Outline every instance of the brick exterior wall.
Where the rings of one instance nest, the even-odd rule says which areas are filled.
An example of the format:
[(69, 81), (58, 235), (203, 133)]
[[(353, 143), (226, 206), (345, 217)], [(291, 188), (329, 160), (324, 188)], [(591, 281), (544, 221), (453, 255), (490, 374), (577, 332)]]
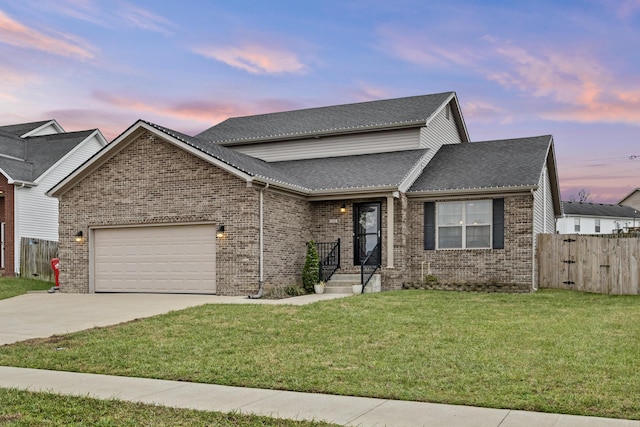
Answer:
[(310, 203), (300, 198), (275, 192), (271, 192), (267, 190), (264, 194), (264, 284), (266, 290), (278, 287), (283, 287), (291, 285), (302, 285), (302, 272), (306, 256), (306, 244), (312, 237), (309, 222), (311, 215)]
[[(225, 238), (217, 240), (216, 251), (216, 286), (218, 295), (250, 295), (256, 293), (259, 285), (259, 189), (248, 187), (245, 181), (195, 156), (148, 132), (131, 136), (131, 142), (66, 193), (60, 198), (60, 234), (59, 247), (61, 292), (89, 292), (89, 241), (75, 242), (74, 237), (79, 229), (88, 237), (90, 227), (150, 224), (198, 223), (203, 222), (225, 225)], [(301, 283), (301, 275), (305, 257), (305, 243), (311, 239), (320, 242), (341, 240), (341, 273), (360, 273), (353, 261), (353, 225), (354, 203), (379, 202), (381, 207), (382, 268), (382, 290), (400, 289), (407, 283), (420, 280), (422, 263), (430, 263), (432, 273), (439, 278), (439, 288), (511, 291), (530, 291), (532, 282), (532, 196), (505, 197), (505, 250), (458, 250), (424, 251), (423, 246), (423, 202), (409, 200), (404, 193), (394, 200), (394, 267), (387, 267), (387, 198), (356, 199), (349, 201), (307, 201), (303, 198), (267, 189), (264, 193), (264, 290)], [(339, 211), (343, 203), (348, 208), (344, 214)]]
[(5, 261), (4, 268), (0, 271), (3, 276), (11, 277), (15, 276), (15, 271), (14, 238), (15, 234), (14, 219), (14, 186), (10, 184), (5, 176), (0, 175), (0, 191), (2, 191), (2, 197), (0, 197), (0, 222), (5, 222), (5, 234), (4, 247)]
[[(316, 242), (331, 242), (341, 238), (341, 267), (338, 273), (355, 274), (360, 274), (360, 265), (354, 265), (353, 227), (354, 219), (354, 204), (361, 203), (379, 202), (381, 206), (381, 215), (382, 267), (380, 271), (382, 275), (382, 290), (401, 289), (406, 268), (406, 256), (409, 228), (407, 224), (408, 204), (406, 197), (403, 193), (399, 199), (394, 199), (394, 228), (395, 232), (394, 243), (394, 268), (387, 268), (387, 198), (375, 198), (334, 201), (311, 202), (312, 236)], [(340, 213), (340, 207), (344, 204), (348, 210), (344, 213)]]
[(421, 282), (422, 266), (426, 275), (429, 267), (438, 280), (438, 284), (427, 286), (433, 289), (491, 291), (506, 292), (528, 292), (532, 290), (533, 282), (533, 197), (529, 195), (504, 197), (505, 249), (424, 250), (424, 203), (419, 201), (409, 201), (409, 212), (411, 233), (410, 238), (409, 274), (404, 277), (407, 282)]
[(217, 241), (216, 267), (216, 279), (217, 293), (221, 295), (255, 294), (258, 286), (258, 262), (259, 192), (252, 188), (247, 188), (246, 182), (150, 134), (145, 132), (60, 198), (60, 238), (59, 247), (61, 292), (89, 292), (89, 241), (78, 243), (73, 240), (78, 229), (87, 237), (89, 228), (95, 226), (116, 225), (208, 222), (225, 225), (225, 238)]

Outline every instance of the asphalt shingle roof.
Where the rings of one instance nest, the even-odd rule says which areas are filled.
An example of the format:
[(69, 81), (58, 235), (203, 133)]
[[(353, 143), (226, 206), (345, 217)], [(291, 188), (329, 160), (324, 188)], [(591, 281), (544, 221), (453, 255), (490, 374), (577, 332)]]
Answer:
[(563, 201), (562, 206), (563, 214), (583, 216), (606, 217), (614, 217), (627, 218), (638, 217), (637, 210), (631, 207), (618, 205), (597, 203), (576, 202), (568, 201)]
[(446, 145), (442, 146), (438, 152), (424, 170), (421, 176), (414, 183), (408, 192), (415, 192), (472, 189), (483, 188), (502, 188), (537, 185), (546, 160), (548, 151), (552, 142), (552, 136), (542, 136), (525, 138)]
[(307, 188), (313, 190), (320, 190), (399, 186), (419, 160), (428, 150), (424, 149), (328, 158), (309, 159), (277, 162), (271, 163), (274, 167)]
[(19, 137), (23, 135), (28, 132), (32, 131), (50, 122), (50, 120), (42, 121), (26, 123), (8, 125), (0, 126), (0, 130), (7, 132), (15, 136)]
[(195, 137), (225, 145), (235, 142), (245, 142), (278, 137), (301, 137), (319, 134), (328, 134), (361, 130), (381, 126), (399, 126), (410, 123), (425, 122), (452, 96), (453, 92), (392, 99), (306, 109), (234, 118), (230, 118), (200, 133)]
[[(49, 122), (38, 122), (29, 124), (4, 126), (0, 127), (0, 168), (15, 181), (34, 182), (37, 178), (76, 146), (87, 138), (94, 130), (21, 138), (18, 136)], [(11, 128), (16, 132), (7, 131), (6, 128)]]
[(310, 159), (275, 162), (268, 162), (246, 155), (212, 142), (189, 136), (149, 122), (144, 122), (153, 127), (251, 176), (263, 178), (298, 188), (304, 191), (310, 191), (398, 186), (427, 151), (427, 149), (327, 158)]

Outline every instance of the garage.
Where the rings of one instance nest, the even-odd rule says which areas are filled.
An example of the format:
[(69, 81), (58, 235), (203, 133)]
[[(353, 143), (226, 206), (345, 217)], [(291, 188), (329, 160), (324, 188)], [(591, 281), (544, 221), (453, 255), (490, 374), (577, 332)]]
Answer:
[(208, 224), (196, 225), (163, 225), (108, 228), (97, 228), (92, 230), (93, 252), (93, 280), (95, 292), (168, 293), (191, 293), (212, 294), (216, 292), (215, 272), (216, 234), (214, 225)]

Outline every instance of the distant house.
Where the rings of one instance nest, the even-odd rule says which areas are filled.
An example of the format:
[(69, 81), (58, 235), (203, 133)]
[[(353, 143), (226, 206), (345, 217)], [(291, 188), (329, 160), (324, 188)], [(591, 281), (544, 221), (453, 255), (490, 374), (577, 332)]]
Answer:
[(632, 207), (639, 211), (640, 211), (640, 188), (636, 188), (631, 192), (620, 200), (618, 203), (619, 205), (628, 206)]
[(54, 120), (0, 126), (0, 232), (1, 236), (0, 259), (0, 271), (2, 275), (11, 276), (20, 273), (21, 238), (40, 239), (58, 241), (58, 203), (56, 199), (46, 196), (45, 192), (107, 144), (99, 130), (90, 130), (78, 132), (67, 132)]
[[(334, 263), (340, 275), (351, 275), (360, 283), (364, 263), (374, 271), (381, 290), (401, 289), (405, 282), (420, 280), (429, 273), (448, 289), (489, 289), (506, 292), (528, 292), (535, 289), (535, 234), (553, 233), (560, 206), (553, 140), (551, 135), (471, 143), (455, 92), (444, 93), (231, 118), (193, 137), (141, 119), (48, 192), (60, 200), (61, 292), (149, 292), (248, 295), (265, 290), (300, 283), (307, 242), (312, 239), (339, 249), (320, 256)], [(78, 242), (73, 237), (80, 233), (88, 238)]]
[(640, 214), (638, 210), (630, 206), (625, 206), (609, 204), (580, 202), (562, 201), (562, 216), (558, 218), (556, 228), (558, 233), (565, 234), (610, 234), (616, 232), (625, 231), (632, 227), (640, 226)]

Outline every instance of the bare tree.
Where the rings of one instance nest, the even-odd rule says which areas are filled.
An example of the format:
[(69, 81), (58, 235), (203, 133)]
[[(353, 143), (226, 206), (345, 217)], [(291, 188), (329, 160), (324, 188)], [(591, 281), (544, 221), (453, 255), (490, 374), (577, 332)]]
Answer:
[(591, 198), (590, 192), (585, 189), (582, 189), (578, 191), (577, 196), (573, 194), (570, 198), (570, 202), (588, 203), (592, 201)]

